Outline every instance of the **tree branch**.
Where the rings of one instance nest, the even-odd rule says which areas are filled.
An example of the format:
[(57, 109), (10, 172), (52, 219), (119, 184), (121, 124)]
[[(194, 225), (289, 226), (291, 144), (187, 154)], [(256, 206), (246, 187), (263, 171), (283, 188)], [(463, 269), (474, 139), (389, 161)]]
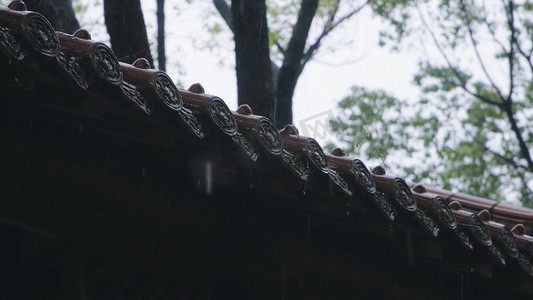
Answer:
[(515, 46), (518, 51), (526, 60), (530, 69), (531, 73), (533, 73), (533, 64), (532, 59), (533, 47), (531, 50), (529, 54), (525, 53), (520, 44), (518, 41), (516, 41)]
[(314, 53), (320, 46), (321, 41), (332, 29), (333, 23), (336, 15), (338, 11), (339, 3), (340, 0), (337, 0), (329, 14), (328, 19), (320, 35), (313, 44), (311, 44), (307, 51), (304, 54), (301, 64), (301, 68), (302, 70), (305, 65), (311, 58)]
[(328, 21), (324, 27), (322, 32), (317, 38), (313, 44), (312, 43), (305, 53), (302, 62), (302, 69), (308, 61), (312, 58), (315, 53), (319, 48), (322, 41), (326, 36), (338, 26), (352, 17), (364, 8), (371, 0), (367, 0), (361, 5), (345, 15), (340, 18), (336, 21), (335, 20), (336, 15), (338, 11), (339, 0), (332, 11), (331, 11), (329, 16)]
[(302, 0), (301, 6), (297, 21), (294, 27), (284, 58), (282, 69), (297, 63), (299, 68), (302, 59), (304, 55), (304, 50), (311, 25), (315, 15), (318, 4), (318, 0)]
[(229, 4), (224, 0), (213, 0), (213, 3), (215, 7), (225, 22), (232, 32), (234, 32), (233, 17), (232, 18), (231, 8)]
[(515, 12), (514, 7), (514, 2), (510, 1), (509, 5), (508, 18), (508, 25), (511, 31), (511, 49), (514, 46), (520, 55), (525, 58), (532, 74), (533, 74), (533, 69), (532, 54), (533, 48), (528, 55), (524, 50), (516, 37), (516, 27), (514, 23), (514, 16)]
[(514, 5), (512, 0), (509, 1), (507, 21), (510, 32), (510, 39), (509, 43), (510, 45), (510, 49), (508, 54), (509, 70), (509, 93), (507, 98), (507, 102), (512, 103), (512, 96), (514, 88), (514, 61), (515, 57), (514, 52), (514, 46), (516, 43), (516, 29), (514, 23)]
[(517, 124), (512, 107), (512, 102), (506, 102), (504, 106), (504, 110), (510, 123), (512, 131), (513, 131), (517, 139), (520, 149), (522, 155), (526, 160), (530, 172), (533, 172), (533, 161), (527, 145)]
[(452, 71), (454, 75), (461, 83), (459, 87), (472, 96), (487, 104), (499, 107), (503, 107), (503, 103), (495, 101), (480, 94), (478, 94), (468, 89), (466, 81), (452, 64), (448, 56), (444, 51), (442, 47), (436, 37), (434, 32), (430, 29), (418, 5), (416, 7), (423, 25), (425, 29), (429, 32), (434, 44), (444, 59), (447, 65)]
[[(492, 39), (499, 45), (504, 53), (508, 53), (508, 51), (505, 47), (503, 43), (503, 42), (498, 39), (496, 34), (493, 28), (491, 27), (489, 22), (485, 20), (484, 24), (486, 25), (487, 29), (491, 35)], [(482, 9), (484, 13), (484, 16), (487, 16), (486, 8), (486, 4), (484, 0), (483, 3)]]
[(529, 193), (529, 194), (533, 195), (533, 191), (529, 188), (528, 183), (524, 175), (525, 174), (523, 174), (519, 172), (517, 172), (517, 174), (521, 180), (524, 186)]
[(505, 156), (493, 150), (488, 147), (481, 141), (477, 138), (474, 137), (474, 141), (486, 151), (499, 158), (503, 160), (507, 163), (511, 165), (516, 171), (526, 189), (527, 189), (529, 193), (533, 195), (533, 190), (529, 189), (528, 184), (524, 176), (524, 174), (520, 171), (524, 171), (528, 172), (529, 168), (528, 166), (521, 165), (514, 161), (514, 159)]
[(285, 56), (286, 51), (283, 47), (279, 42), (280, 41), (276, 41), (275, 44), (278, 49), (283, 56)]
[(464, 15), (466, 21), (467, 29), (469, 36), (471, 42), (477, 59), (483, 72), (487, 78), (491, 85), (495, 90), (503, 103), (506, 101), (506, 97), (504, 97), (501, 91), (494, 81), (490, 75), (482, 58), (479, 51), (477, 42), (474, 37), (473, 30), (471, 25), (472, 23), (469, 17), (463, 0), (461, 0), (460, 3), (461, 10)]
[(481, 65), (483, 71), (492, 85), (496, 90), (502, 102), (503, 106), (501, 107), (505, 113), (518, 142), (522, 156), (524, 157), (528, 165), (527, 169), (533, 173), (533, 161), (527, 145), (518, 126), (512, 107), (513, 103), (512, 98), (512, 94), (514, 86), (514, 75), (513, 71), (514, 67), (514, 57), (513, 50), (516, 43), (516, 29), (514, 26), (514, 14), (513, 1), (511, 0), (508, 7), (508, 17), (507, 15), (509, 30), (511, 31), (510, 44), (510, 48), (508, 54), (509, 64), (510, 88), (508, 96), (505, 98), (502, 94), (489, 75), (481, 59), (473, 34), (470, 21), (467, 14), (463, 1), (460, 1), (462, 10), (467, 21), (467, 26), (470, 38), (473, 44), (476, 55)]
[(504, 104), (504, 110), (511, 125), (512, 131), (514, 132), (519, 144), (520, 149), (523, 156), (527, 161), (529, 170), (533, 173), (533, 160), (529, 151), (528, 145), (526, 143), (518, 126), (513, 109), (512, 90), (514, 86), (514, 75), (513, 71), (514, 67), (514, 57), (513, 53), (514, 45), (518, 45), (516, 38), (516, 29), (514, 23), (514, 2), (510, 0), (508, 8), (508, 17), (507, 15), (509, 29), (511, 32), (510, 41), (509, 62), (509, 69), (510, 83), (511, 85), (509, 94), (507, 100)]
[(298, 17), (286, 50), (281, 68), (279, 72), (278, 82), (276, 94), (276, 109), (275, 118), (276, 125), (281, 126), (292, 123), (292, 99), (298, 78), (302, 71), (301, 64), (309, 31), (318, 6), (318, 0), (302, 0)]
[(474, 137), (474, 141), (486, 151), (495, 156), (503, 160), (508, 164), (512, 166), (516, 169), (527, 170), (528, 166), (519, 165), (514, 159), (505, 156), (491, 149), (487, 146), (480, 140), (479, 139)]
[(162, 71), (166, 71), (166, 59), (165, 36), (165, 15), (164, 6), (165, 0), (157, 0), (157, 14), (156, 12), (157, 18), (157, 54), (158, 68)]

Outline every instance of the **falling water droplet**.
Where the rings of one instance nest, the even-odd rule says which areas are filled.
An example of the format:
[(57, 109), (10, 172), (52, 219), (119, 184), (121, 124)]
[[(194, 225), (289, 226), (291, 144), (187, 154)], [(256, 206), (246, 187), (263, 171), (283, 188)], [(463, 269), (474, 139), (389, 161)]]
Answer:
[(249, 189), (253, 189), (254, 187), (253, 183), (251, 183), (249, 187), (251, 188)]
[(308, 187), (307, 183), (306, 183), (303, 188), (302, 190), (302, 194), (306, 195), (307, 193)]
[(308, 243), (310, 241), (310, 237), (311, 223), (311, 212), (309, 212), (308, 217), (307, 233), (307, 239)]
[(206, 184), (205, 188), (206, 194), (210, 195), (211, 194), (213, 190), (212, 179), (212, 163), (208, 161), (207, 163), (206, 161)]

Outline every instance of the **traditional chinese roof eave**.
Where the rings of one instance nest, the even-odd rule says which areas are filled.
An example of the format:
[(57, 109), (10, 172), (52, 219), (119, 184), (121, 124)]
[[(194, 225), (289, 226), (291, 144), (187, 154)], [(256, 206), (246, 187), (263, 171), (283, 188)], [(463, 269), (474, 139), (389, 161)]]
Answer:
[[(388, 174), (380, 167), (369, 170), (361, 160), (346, 156), (339, 148), (327, 154), (313, 138), (302, 136), (292, 124), (279, 131), (267, 117), (255, 115), (246, 104), (232, 112), (218, 96), (206, 94), (202, 85), (196, 84), (186, 90), (177, 87), (165, 72), (151, 68), (142, 58), (131, 65), (119, 61), (109, 47), (92, 39), (87, 31), (81, 30), (72, 35), (54, 31), (46, 19), (37, 13), (25, 11), (20, 1), (15, 1), (8, 7), (0, 7), (0, 86), (6, 93), (2, 100), (4, 105), (14, 108), (21, 116), (67, 126), (98, 135), (102, 144), (145, 155), (171, 171), (187, 174), (185, 168), (195, 154), (202, 153), (215, 163), (220, 171), (238, 178), (227, 191), (234, 193), (252, 190), (263, 199), (323, 217), (336, 226), (343, 226), (359, 234), (363, 241), (384, 251), (408, 253), (402, 241), (408, 234), (434, 248), (414, 248), (418, 259), (429, 264), (491, 278), (504, 274), (530, 282), (533, 278), (533, 238), (531, 234), (533, 223), (533, 210), (518, 208), (478, 197), (420, 185), (408, 184), (400, 177)], [(82, 178), (67, 172), (60, 174), (72, 182)], [(102, 181), (97, 183), (83, 183), (93, 188), (106, 183)], [(471, 268), (471, 261), (484, 267)]]

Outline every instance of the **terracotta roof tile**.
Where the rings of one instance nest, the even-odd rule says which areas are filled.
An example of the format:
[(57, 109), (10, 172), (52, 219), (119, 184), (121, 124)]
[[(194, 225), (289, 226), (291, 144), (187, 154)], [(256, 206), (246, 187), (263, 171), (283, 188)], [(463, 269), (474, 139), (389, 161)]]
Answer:
[(32, 86), (27, 86), (13, 73), (20, 68), (37, 69), (47, 76), (57, 80), (49, 82), (54, 88), (73, 89), (110, 101), (118, 101), (119, 112), (132, 117), (174, 128), (176, 134), (182, 134), (188, 143), (214, 149), (238, 149), (241, 158), (245, 157), (248, 165), (262, 165), (265, 170), (284, 170), (283, 175), (292, 176), (293, 180), (310, 185), (314, 193), (332, 193), (335, 199), (330, 205), (341, 211), (346, 209), (363, 214), (384, 216), (376, 225), (383, 221), (411, 228), (420, 228), (429, 238), (450, 242), (466, 253), (473, 251), (489, 260), (498, 268), (510, 268), (514, 265), (532, 277), (533, 238), (531, 234), (533, 223), (533, 210), (518, 208), (477, 197), (431, 187), (406, 183), (401, 177), (386, 174), (382, 167), (375, 167), (371, 173), (360, 159), (347, 157), (340, 148), (326, 155), (320, 145), (312, 138), (299, 135), (298, 131), (292, 124), (279, 131), (268, 118), (256, 115), (244, 104), (233, 113), (219, 97), (207, 94), (201, 84), (194, 84), (188, 90), (177, 88), (166, 72), (150, 69), (146, 61), (139, 59), (132, 65), (119, 62), (110, 48), (102, 43), (92, 40), (88, 31), (80, 30), (73, 35), (54, 31), (48, 21), (39, 14), (26, 11), (22, 2), (14, 2), (8, 7), (0, 6), (0, 64), (4, 66), (0, 72), (0, 83), (13, 89), (32, 90)]

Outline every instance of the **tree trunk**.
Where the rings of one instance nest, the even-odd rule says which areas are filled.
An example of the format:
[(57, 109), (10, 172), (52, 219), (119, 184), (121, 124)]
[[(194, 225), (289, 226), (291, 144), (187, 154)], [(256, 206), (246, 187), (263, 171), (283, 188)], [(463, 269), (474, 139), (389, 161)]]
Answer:
[(238, 89), (238, 104), (248, 104), (253, 110), (255, 114), (259, 114), (274, 119), (275, 104), (272, 77), (272, 73), (269, 49), (268, 30), (265, 0), (232, 0), (232, 5), (231, 9), (233, 18), (233, 24), (235, 44), (237, 83)]
[(297, 21), (294, 27), (284, 58), (282, 66), (279, 71), (276, 93), (276, 109), (275, 113), (276, 117), (275, 122), (279, 128), (292, 123), (292, 100), (298, 79), (303, 69), (302, 60), (304, 56), (304, 52), (307, 39), (311, 24), (315, 15), (318, 4), (318, 0), (303, 0), (302, 2)]
[(104, 0), (104, 13), (107, 30), (110, 36), (110, 40), (112, 48), (119, 60), (130, 64), (138, 58), (144, 58), (148, 60), (151, 66), (153, 66), (153, 60), (150, 51), (140, 0)]
[(166, 71), (166, 66), (165, 31), (165, 15), (164, 8), (165, 0), (157, 0), (157, 13), (158, 35), (158, 44), (157, 46), (158, 54), (157, 58), (158, 62), (158, 68), (163, 71)]
[(55, 30), (71, 34), (80, 28), (80, 26), (74, 12), (72, 5), (71, 0), (24, 0), (28, 10), (39, 12), (43, 15), (48, 19)]

